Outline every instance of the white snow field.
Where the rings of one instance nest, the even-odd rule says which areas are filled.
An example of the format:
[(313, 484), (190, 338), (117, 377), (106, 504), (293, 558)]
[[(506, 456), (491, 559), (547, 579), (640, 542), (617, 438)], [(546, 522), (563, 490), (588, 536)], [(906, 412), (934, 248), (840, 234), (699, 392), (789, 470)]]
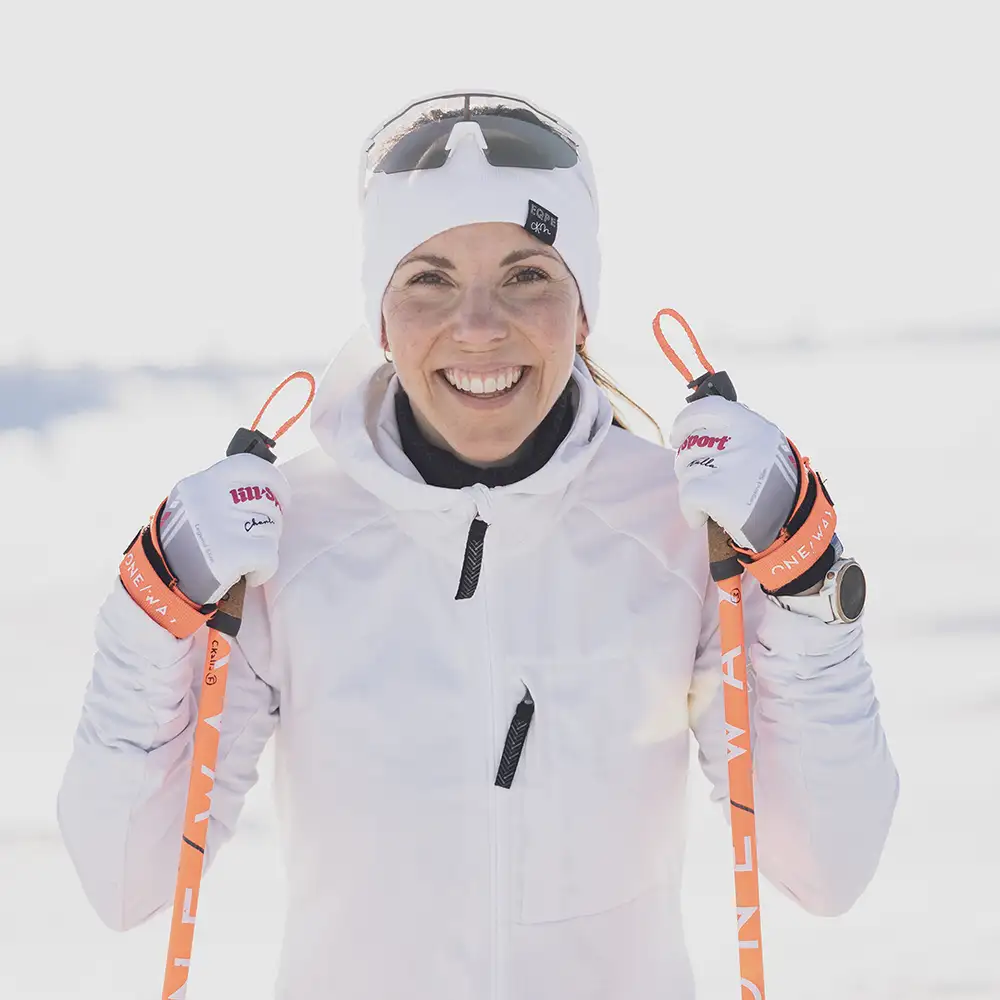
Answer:
[[(704, 342), (709, 359), (732, 375), (742, 400), (780, 424), (824, 476), (838, 508), (845, 545), (868, 571), (870, 596), (864, 624), (884, 722), (901, 777), (901, 799), (880, 869), (864, 896), (846, 916), (812, 918), (764, 883), (763, 920), (767, 995), (772, 1000), (1000, 998), (1000, 870), (997, 743), (1000, 718), (1000, 624), (995, 565), (1000, 555), (995, 523), (1000, 334), (945, 333), (868, 341)], [(236, 426), (251, 419), (268, 391), (290, 368), (227, 375), (205, 371), (0, 369), (0, 464), (3, 479), (0, 623), (5, 693), (0, 708), (0, 997), (106, 999), (160, 996), (169, 912), (124, 935), (107, 930), (87, 906), (56, 829), (55, 800), (90, 670), (93, 616), (114, 578), (121, 549), (176, 479), (219, 458)], [(282, 924), (282, 874), (270, 804), (270, 760), (264, 756), (261, 781), (250, 795), (236, 836), (204, 880), (188, 994), (190, 1000), (271, 997)], [(685, 901), (688, 943), (702, 998), (739, 1000), (729, 832), (723, 814), (712, 806), (693, 749)], [(681, 379), (660, 355), (647, 330), (630, 331), (631, 345), (597, 357), (668, 428), (686, 393)], [(309, 432), (297, 427), (281, 444), (284, 457), (309, 445)]]

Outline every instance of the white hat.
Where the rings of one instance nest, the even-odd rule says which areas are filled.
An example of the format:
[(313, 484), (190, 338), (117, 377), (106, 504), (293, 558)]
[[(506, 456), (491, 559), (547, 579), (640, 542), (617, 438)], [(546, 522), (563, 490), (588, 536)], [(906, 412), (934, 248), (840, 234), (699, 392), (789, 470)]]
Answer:
[(366, 322), (377, 342), (381, 340), (383, 296), (398, 263), (415, 248), (438, 233), (464, 225), (488, 222), (511, 222), (532, 231), (559, 252), (577, 282), (589, 329), (592, 334), (599, 306), (600, 253), (598, 241), (599, 215), (596, 188), (585, 146), (574, 136), (579, 160), (571, 167), (547, 169), (496, 167), (488, 162), (483, 152), (485, 141), (475, 122), (457, 122), (450, 137), (451, 154), (442, 167), (394, 173), (372, 172), (361, 192), (363, 255), (362, 272)]

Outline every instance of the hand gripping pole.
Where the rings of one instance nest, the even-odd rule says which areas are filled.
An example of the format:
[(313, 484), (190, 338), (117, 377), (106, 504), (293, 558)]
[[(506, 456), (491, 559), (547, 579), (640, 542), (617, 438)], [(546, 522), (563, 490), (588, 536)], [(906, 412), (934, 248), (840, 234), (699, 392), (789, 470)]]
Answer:
[[(246, 581), (243, 577), (220, 599), (217, 610), (209, 620), (208, 641), (193, 745), (191, 769), (162, 996), (162, 1000), (185, 1000), (211, 809), (211, 796), (214, 785), (231, 643), (241, 624)], [(315, 396), (315, 381), (308, 372), (295, 372), (274, 390), (249, 429), (240, 427), (227, 449), (227, 454), (252, 453), (271, 463), (276, 459), (272, 451), (276, 440), (302, 416)], [(279, 391), (291, 381), (300, 377), (310, 384), (309, 397), (299, 413), (283, 424), (271, 439), (257, 429), (260, 419)]]
[[(742, 1000), (764, 1000), (764, 987), (752, 763), (741, 578), (744, 567), (736, 555), (730, 538), (716, 522), (709, 520), (707, 525), (710, 569), (718, 589), (725, 722), (727, 742), (731, 829), (734, 853), (735, 896)], [(662, 309), (653, 320), (653, 332), (661, 348), (694, 392), (685, 399), (690, 402), (707, 395), (718, 395), (736, 401), (736, 393), (726, 372), (715, 372), (706, 359), (689, 325), (674, 309)], [(706, 373), (696, 379), (667, 342), (660, 328), (660, 321), (665, 315), (676, 319), (685, 330)]]

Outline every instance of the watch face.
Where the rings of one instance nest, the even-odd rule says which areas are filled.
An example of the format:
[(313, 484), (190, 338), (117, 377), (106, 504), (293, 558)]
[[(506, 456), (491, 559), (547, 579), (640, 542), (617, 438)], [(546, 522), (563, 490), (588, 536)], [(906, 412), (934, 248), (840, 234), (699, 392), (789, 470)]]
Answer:
[(859, 564), (852, 564), (845, 568), (840, 577), (838, 588), (838, 602), (844, 618), (848, 621), (854, 621), (860, 616), (864, 607), (866, 594), (866, 583), (864, 574)]

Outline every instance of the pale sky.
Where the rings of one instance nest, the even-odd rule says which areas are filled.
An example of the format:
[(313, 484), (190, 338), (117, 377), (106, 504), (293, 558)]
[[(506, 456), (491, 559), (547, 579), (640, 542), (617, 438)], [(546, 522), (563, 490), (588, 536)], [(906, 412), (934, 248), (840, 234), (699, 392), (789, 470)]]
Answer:
[(920, 328), (1000, 330), (1000, 62), (996, 48), (1000, 18), (996, 3), (671, 3), (557, 4), (387, 4), (33, 2), (6, 3), (0, 16), (0, 362), (117, 365), (145, 362), (172, 364), (207, 358), (289, 362), (327, 356), (360, 322), (356, 169), (360, 142), (375, 124), (409, 100), (440, 90), (479, 86), (523, 95), (571, 122), (589, 142), (601, 196), (605, 277), (598, 335), (611, 351), (648, 336), (648, 320), (662, 304), (679, 308), (705, 337), (855, 336)]

